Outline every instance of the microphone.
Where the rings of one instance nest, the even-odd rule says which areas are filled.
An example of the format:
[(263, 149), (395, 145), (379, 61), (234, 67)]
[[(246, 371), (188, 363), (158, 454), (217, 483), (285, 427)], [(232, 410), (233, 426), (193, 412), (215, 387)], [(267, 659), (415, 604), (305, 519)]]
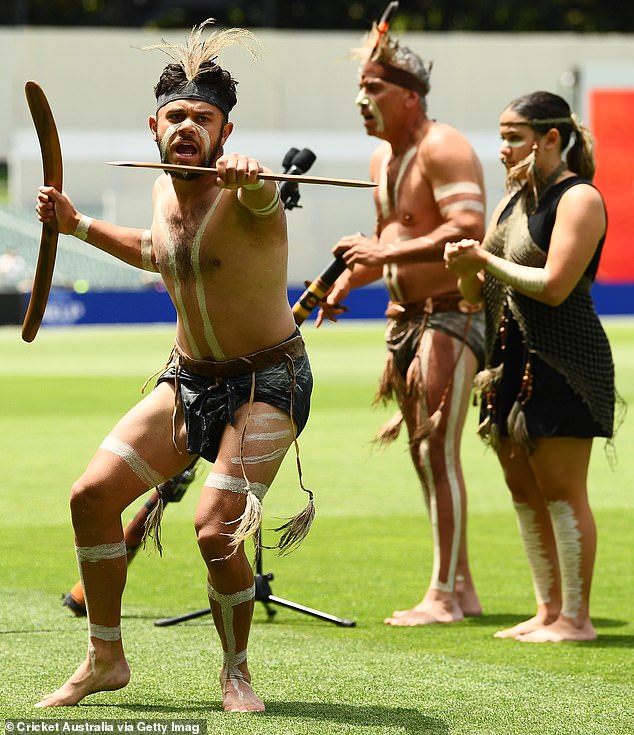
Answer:
[[(307, 172), (310, 168), (316, 159), (316, 155), (309, 149), (305, 148), (300, 151), (292, 147), (285, 156), (283, 161), (284, 173), (292, 175), (299, 175)], [(298, 184), (293, 182), (285, 181), (280, 187), (280, 196), (285, 209), (291, 209), (300, 205), (298, 203), (300, 195)]]
[(316, 156), (310, 149), (304, 148), (294, 156), (290, 168), (285, 172), (291, 175), (299, 175), (307, 172), (316, 160)]
[(282, 164), (283, 169), (283, 173), (287, 173), (291, 166), (295, 157), (299, 153), (299, 149), (292, 147), (288, 151), (285, 155)]

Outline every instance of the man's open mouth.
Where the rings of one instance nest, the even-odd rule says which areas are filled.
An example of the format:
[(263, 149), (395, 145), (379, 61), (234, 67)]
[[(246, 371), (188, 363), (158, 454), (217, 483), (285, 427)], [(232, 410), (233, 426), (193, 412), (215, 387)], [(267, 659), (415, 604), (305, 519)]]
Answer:
[(180, 157), (188, 158), (196, 156), (198, 152), (198, 147), (191, 143), (179, 142), (173, 149), (174, 153)]

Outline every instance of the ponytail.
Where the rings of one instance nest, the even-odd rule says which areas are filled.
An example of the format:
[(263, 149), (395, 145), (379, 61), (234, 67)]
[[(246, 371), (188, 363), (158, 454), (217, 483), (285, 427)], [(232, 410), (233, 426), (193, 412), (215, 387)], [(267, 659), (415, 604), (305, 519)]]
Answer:
[(587, 179), (592, 180), (595, 172), (594, 149), (594, 142), (590, 130), (583, 125), (573, 112), (571, 118), (574, 135), (574, 143), (568, 151), (566, 155), (566, 162), (569, 169), (580, 176)]

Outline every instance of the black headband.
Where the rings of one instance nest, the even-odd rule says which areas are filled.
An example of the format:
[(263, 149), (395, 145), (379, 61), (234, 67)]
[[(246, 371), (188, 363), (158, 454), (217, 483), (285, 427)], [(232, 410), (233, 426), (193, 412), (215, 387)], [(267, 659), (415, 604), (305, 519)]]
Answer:
[(168, 91), (157, 97), (157, 111), (170, 102), (182, 99), (193, 99), (203, 101), (218, 107), (227, 117), (234, 105), (227, 100), (226, 96), (220, 93), (212, 87), (204, 84), (200, 84), (195, 81), (190, 81), (182, 87)]

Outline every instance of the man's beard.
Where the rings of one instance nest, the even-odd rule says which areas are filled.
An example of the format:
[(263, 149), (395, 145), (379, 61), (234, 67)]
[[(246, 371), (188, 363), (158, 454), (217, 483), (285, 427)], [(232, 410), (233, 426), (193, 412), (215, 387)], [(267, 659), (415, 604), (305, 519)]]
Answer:
[[(222, 153), (222, 145), (219, 139), (214, 148), (209, 150), (199, 165), (206, 168), (210, 167)], [(177, 171), (169, 171), (168, 173), (174, 178), (189, 181), (202, 177), (203, 173), (185, 171), (181, 172)], [(170, 164), (167, 147), (163, 148), (161, 141), (157, 141), (157, 145), (160, 153), (161, 163)]]

